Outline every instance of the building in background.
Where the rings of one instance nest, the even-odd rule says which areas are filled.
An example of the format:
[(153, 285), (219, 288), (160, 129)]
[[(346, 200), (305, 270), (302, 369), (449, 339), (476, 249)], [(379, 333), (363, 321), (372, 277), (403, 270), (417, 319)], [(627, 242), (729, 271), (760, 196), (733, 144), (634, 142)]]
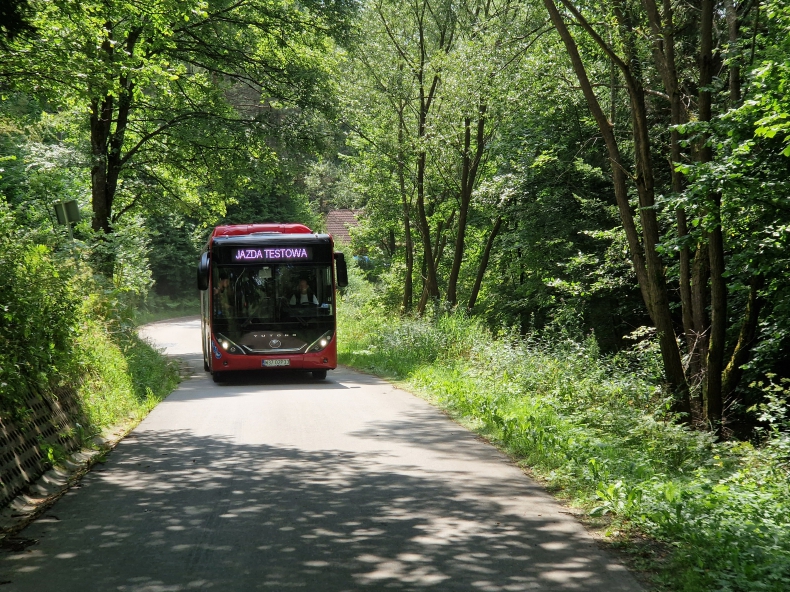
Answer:
[(351, 240), (349, 229), (359, 225), (358, 218), (362, 210), (352, 209), (340, 209), (331, 211), (326, 214), (326, 230), (328, 234), (332, 235), (333, 239), (336, 244), (350, 244)]

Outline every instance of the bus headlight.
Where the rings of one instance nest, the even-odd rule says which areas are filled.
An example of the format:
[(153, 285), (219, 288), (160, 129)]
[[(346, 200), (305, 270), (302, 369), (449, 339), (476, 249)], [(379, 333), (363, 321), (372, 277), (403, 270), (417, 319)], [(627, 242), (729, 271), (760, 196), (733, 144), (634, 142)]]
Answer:
[(236, 344), (219, 333), (216, 337), (219, 343), (224, 350), (232, 354), (247, 354), (243, 347)]
[(314, 352), (318, 352), (324, 349), (330, 342), (333, 336), (333, 331), (330, 330), (323, 334), (308, 347), (307, 350), (308, 353)]

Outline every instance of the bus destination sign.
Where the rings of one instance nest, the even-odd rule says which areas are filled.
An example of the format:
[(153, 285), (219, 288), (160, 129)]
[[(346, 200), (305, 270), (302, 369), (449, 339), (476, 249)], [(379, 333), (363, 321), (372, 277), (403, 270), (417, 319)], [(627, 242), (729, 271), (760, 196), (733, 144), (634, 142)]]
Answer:
[(278, 247), (276, 248), (237, 248), (232, 251), (232, 260), (235, 262), (255, 262), (262, 261), (266, 262), (287, 261), (310, 261), (312, 258), (312, 249), (303, 247)]

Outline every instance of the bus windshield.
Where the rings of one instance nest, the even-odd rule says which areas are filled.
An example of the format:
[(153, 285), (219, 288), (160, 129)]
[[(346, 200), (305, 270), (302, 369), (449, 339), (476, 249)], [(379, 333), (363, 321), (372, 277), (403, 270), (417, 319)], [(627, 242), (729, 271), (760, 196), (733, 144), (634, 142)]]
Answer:
[(214, 265), (212, 275), (212, 323), (217, 340), (225, 340), (240, 349), (240, 353), (291, 353), (306, 352), (315, 341), (326, 337), (334, 329), (334, 307), (331, 269), (329, 264), (301, 264)]

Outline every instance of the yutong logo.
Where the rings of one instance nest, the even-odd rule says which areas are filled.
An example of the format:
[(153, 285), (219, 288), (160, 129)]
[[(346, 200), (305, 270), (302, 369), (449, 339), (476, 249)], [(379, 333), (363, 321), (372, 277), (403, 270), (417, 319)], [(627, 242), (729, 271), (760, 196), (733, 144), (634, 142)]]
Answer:
[(273, 333), (268, 334), (264, 333), (255, 333), (251, 336), (256, 339), (264, 339), (268, 337), (272, 338), (277, 337), (277, 338), (282, 337), (297, 337), (296, 333), (293, 334)]
[(266, 261), (275, 260), (306, 260), (310, 258), (310, 254), (306, 248), (294, 247), (289, 248), (275, 248), (253, 249), (237, 249), (233, 258), (237, 261), (254, 260), (262, 260)]
[(282, 345), (280, 340), (274, 339), (269, 342), (269, 346), (273, 348), (278, 348)]

